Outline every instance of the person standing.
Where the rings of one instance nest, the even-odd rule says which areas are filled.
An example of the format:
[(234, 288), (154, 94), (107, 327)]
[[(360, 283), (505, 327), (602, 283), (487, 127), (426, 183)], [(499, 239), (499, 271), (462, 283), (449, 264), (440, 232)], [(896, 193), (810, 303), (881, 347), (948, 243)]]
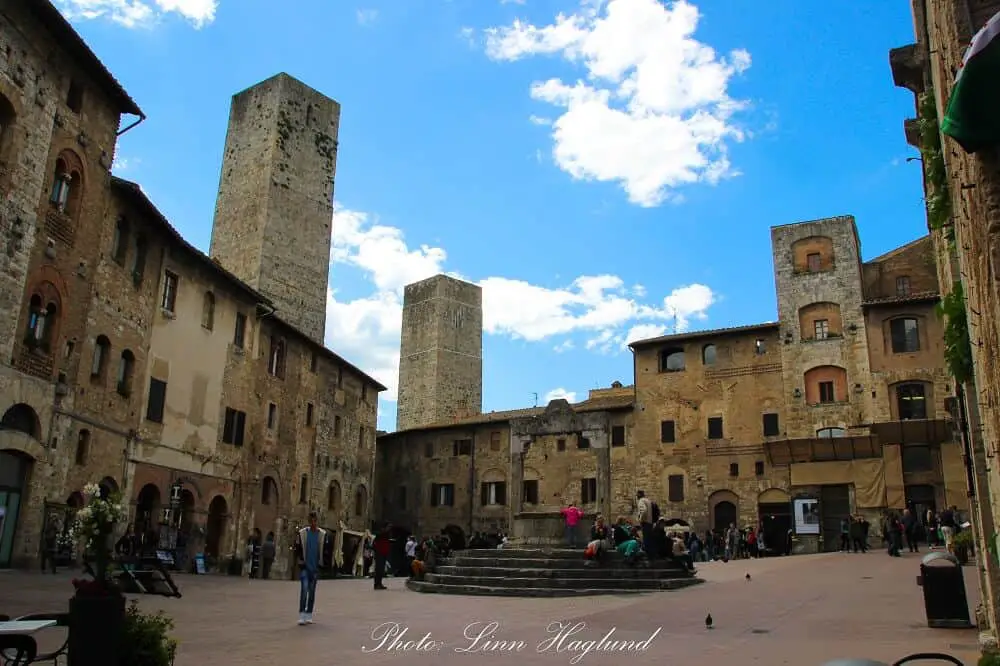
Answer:
[(645, 495), (644, 490), (637, 490), (636, 515), (636, 520), (644, 537), (652, 536), (652, 524), (655, 520), (653, 514), (652, 503)]
[(576, 536), (577, 526), (581, 517), (583, 516), (583, 512), (578, 508), (573, 501), (569, 505), (561, 510), (562, 515), (565, 521), (565, 533), (567, 544), (570, 548), (575, 548), (577, 543)]
[(261, 548), (262, 574), (262, 579), (268, 579), (276, 554), (276, 547), (273, 533), (269, 533), (266, 538)]
[(376, 536), (373, 543), (374, 555), (374, 590), (383, 590), (387, 589), (383, 584), (383, 579), (387, 564), (387, 559), (391, 548), (390, 533), (390, 524), (386, 523)]
[(317, 525), (318, 514), (314, 511), (309, 513), (309, 525), (298, 532), (295, 545), (295, 551), (299, 569), (300, 589), (299, 612), (298, 625), (312, 624), (319, 570), (322, 563), (322, 556), (326, 539), (326, 532)]
[(941, 513), (939, 523), (945, 546), (950, 553), (954, 553), (954, 538), (957, 531), (958, 524), (956, 516), (956, 507), (952, 506)]
[(916, 517), (910, 508), (904, 509), (902, 521), (903, 528), (903, 532), (909, 552), (914, 553), (919, 552), (918, 545), (918, 535), (917, 533), (919, 525)]
[(416, 558), (416, 554), (417, 542), (415, 536), (411, 535), (408, 538), (405, 544), (407, 574), (412, 575), (412, 565)]

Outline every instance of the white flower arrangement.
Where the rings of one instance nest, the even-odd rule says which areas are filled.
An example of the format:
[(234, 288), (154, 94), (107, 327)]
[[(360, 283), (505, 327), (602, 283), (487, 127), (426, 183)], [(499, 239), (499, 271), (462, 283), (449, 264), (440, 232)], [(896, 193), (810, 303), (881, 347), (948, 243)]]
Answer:
[(69, 529), (68, 533), (74, 541), (84, 541), (88, 549), (96, 545), (94, 541), (99, 537), (105, 538), (112, 534), (116, 525), (126, 520), (128, 516), (128, 508), (126, 504), (119, 502), (117, 497), (102, 498), (101, 486), (92, 482), (83, 488), (84, 506), (77, 511), (75, 518)]

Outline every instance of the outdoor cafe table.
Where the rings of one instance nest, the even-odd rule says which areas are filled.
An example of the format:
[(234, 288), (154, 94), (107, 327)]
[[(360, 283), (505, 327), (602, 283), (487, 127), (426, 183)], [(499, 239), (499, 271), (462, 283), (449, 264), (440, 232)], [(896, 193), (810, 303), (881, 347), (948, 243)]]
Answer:
[(11, 621), (4, 621), (0, 622), (0, 635), (29, 635), (37, 632), (43, 629), (55, 626), (58, 623), (54, 620), (32, 620), (20, 621), (15, 620)]

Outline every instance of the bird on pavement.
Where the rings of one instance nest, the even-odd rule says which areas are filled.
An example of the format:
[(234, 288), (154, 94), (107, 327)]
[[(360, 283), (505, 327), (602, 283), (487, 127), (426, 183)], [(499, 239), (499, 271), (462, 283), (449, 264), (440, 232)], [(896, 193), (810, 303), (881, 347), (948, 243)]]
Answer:
[(707, 629), (712, 629), (713, 627), (713, 619), (711, 614), (710, 613), (706, 616), (705, 620), (705, 624)]
[(749, 582), (751, 581), (751, 574), (748, 572), (747, 571), (745, 578), (746, 581)]

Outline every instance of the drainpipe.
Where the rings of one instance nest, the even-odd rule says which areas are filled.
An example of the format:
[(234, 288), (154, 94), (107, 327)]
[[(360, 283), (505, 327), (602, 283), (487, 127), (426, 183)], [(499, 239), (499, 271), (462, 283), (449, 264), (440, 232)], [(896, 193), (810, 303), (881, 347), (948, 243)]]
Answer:
[(116, 133), (116, 137), (120, 137), (129, 131), (133, 129), (146, 120), (146, 116), (140, 112), (138, 119), (134, 122), (124, 128), (120, 130)]
[(955, 416), (958, 420), (958, 424), (962, 440), (964, 465), (967, 479), (967, 496), (970, 498), (975, 497), (975, 481), (973, 467), (973, 456), (972, 445), (968, 421), (966, 417), (967, 409), (964, 386), (960, 383), (956, 383), (956, 395), (958, 402), (957, 414)]

